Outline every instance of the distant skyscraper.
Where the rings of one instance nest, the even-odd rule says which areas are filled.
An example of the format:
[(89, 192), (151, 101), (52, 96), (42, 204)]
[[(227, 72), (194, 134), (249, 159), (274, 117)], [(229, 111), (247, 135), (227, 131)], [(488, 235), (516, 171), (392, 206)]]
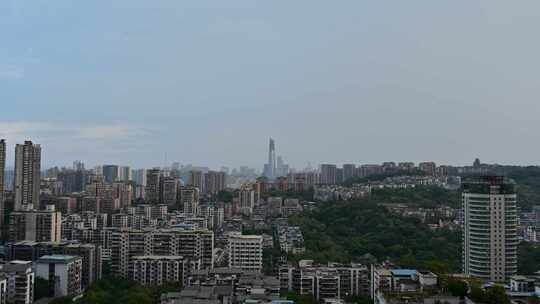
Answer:
[(5, 182), (4, 178), (5, 174), (5, 167), (6, 151), (6, 147), (5, 140), (3, 139), (1, 140), (0, 141), (0, 229), (3, 225), (4, 215), (4, 188)]
[(289, 173), (289, 166), (283, 161), (283, 157), (282, 156), (278, 156), (277, 161), (276, 170), (274, 173), (275, 177), (280, 177), (287, 176)]
[(336, 165), (330, 164), (322, 164), (320, 167), (320, 179), (319, 183), (325, 185), (335, 185), (337, 181), (337, 169)]
[(336, 184), (342, 184), (344, 181), (344, 172), (343, 168), (336, 168)]
[(119, 174), (119, 167), (116, 165), (104, 165), (103, 168), (103, 175), (106, 183), (112, 184), (113, 183), (118, 180)]
[(17, 144), (15, 151), (15, 202), (14, 206), (15, 211), (19, 211), (25, 209), (39, 206), (41, 169), (41, 148), (39, 145), (35, 145), (30, 141), (25, 141), (24, 145)]
[(275, 178), (276, 172), (276, 158), (275, 147), (275, 143), (274, 139), (270, 138), (269, 143), (268, 159), (268, 163), (264, 166), (264, 176), (265, 176), (269, 178)]
[(181, 167), (179, 162), (173, 162), (171, 166), (171, 169), (172, 171), (176, 171), (180, 170), (180, 166)]
[(432, 176), (436, 174), (436, 170), (437, 168), (436, 163), (432, 162), (423, 162), (419, 164), (419, 170), (422, 171), (428, 175), (432, 175)]
[(75, 192), (79, 192), (83, 191), (87, 183), (89, 175), (88, 171), (84, 170), (63, 170), (57, 174), (57, 180), (62, 183), (64, 193), (69, 194)]
[(276, 177), (281, 176), (287, 175), (283, 171), (285, 165), (282, 156), (278, 156), (277, 158), (276, 167), (276, 171), (275, 173)]
[(183, 212), (187, 214), (197, 214), (199, 205), (199, 189), (195, 187), (191, 186), (180, 187), (180, 206), (182, 206)]
[(126, 182), (131, 181), (132, 179), (132, 172), (131, 167), (127, 166), (121, 166), (119, 170), (119, 181)]
[(133, 180), (137, 185), (146, 186), (147, 182), (147, 170), (145, 169), (140, 169), (136, 170), (133, 170)]
[(85, 166), (83, 162), (78, 160), (73, 162), (73, 170), (80, 171), (81, 171), (85, 170)]
[(344, 164), (343, 167), (343, 180), (345, 181), (354, 177), (355, 176), (356, 166), (353, 164)]
[(188, 184), (192, 186), (197, 187), (201, 193), (204, 193), (204, 175), (202, 171), (197, 170), (193, 170), (189, 172), (189, 179)]
[(147, 203), (158, 204), (160, 200), (161, 171), (158, 167), (153, 169), (147, 170), (147, 176), (146, 181), (147, 183), (145, 191), (145, 199)]
[(465, 179), (462, 190), (463, 210), (463, 269), (466, 274), (489, 281), (500, 282), (507, 282), (517, 271), (517, 247), (518, 243), (517, 228), (517, 198), (514, 182), (503, 177), (497, 176), (484, 176)]
[(239, 194), (239, 199), (240, 209), (241, 213), (249, 216), (252, 214), (254, 206), (255, 206), (255, 191), (251, 188), (247, 187), (240, 190), (238, 196)]
[(176, 208), (179, 198), (178, 192), (180, 184), (179, 178), (169, 177), (163, 177), (161, 180), (162, 185), (161, 186), (161, 204), (165, 204), (172, 209)]
[(205, 188), (204, 186), (205, 192), (206, 194), (215, 195), (216, 195), (221, 191), (225, 189), (226, 177), (226, 176), (225, 172), (209, 171), (204, 175)]
[(223, 165), (220, 169), (220, 171), (225, 173), (225, 174), (229, 175), (230, 169), (228, 167), (224, 166)]
[(133, 199), (133, 188), (130, 182), (116, 182), (112, 184), (113, 199), (118, 199), (120, 202), (120, 206), (121, 208), (130, 207)]

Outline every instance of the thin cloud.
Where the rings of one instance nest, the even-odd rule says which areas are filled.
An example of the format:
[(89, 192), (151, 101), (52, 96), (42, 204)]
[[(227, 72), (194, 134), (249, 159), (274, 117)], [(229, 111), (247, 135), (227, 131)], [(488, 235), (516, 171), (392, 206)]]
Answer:
[(59, 126), (51, 123), (45, 122), (36, 122), (18, 121), (13, 122), (0, 122), (0, 137), (6, 138), (10, 138), (27, 134), (34, 134), (37, 132), (44, 132), (57, 131), (63, 129)]
[(80, 136), (84, 138), (91, 139), (110, 139), (127, 138), (140, 135), (143, 133), (147, 133), (145, 131), (128, 125), (96, 125), (94, 126), (87, 126), (80, 129)]
[(148, 131), (131, 125), (115, 124), (111, 124), (85, 125), (81, 127), (80, 125), (44, 122), (13, 121), (15, 122), (0, 122), (0, 138), (5, 138), (11, 140), (22, 140), (27, 138), (31, 138), (38, 142), (43, 136), (52, 139), (57, 137), (61, 140), (72, 139), (85, 139), (100, 140), (123, 139), (130, 138), (141, 135), (148, 134)]
[(25, 70), (23, 67), (8, 65), (10, 66), (1, 66), (0, 64), (0, 79), (9, 79), (16, 80), (23, 79), (25, 76)]

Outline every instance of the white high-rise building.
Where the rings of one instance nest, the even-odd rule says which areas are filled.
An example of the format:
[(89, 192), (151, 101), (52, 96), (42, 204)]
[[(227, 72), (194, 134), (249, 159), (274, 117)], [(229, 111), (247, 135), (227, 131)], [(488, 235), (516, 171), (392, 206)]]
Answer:
[(5, 172), (6, 148), (5, 139), (1, 139), (0, 142), (0, 229), (3, 225), (4, 215), (4, 194), (5, 178), (4, 180)]
[(251, 215), (253, 213), (253, 209), (255, 205), (255, 192), (253, 189), (249, 188), (245, 187), (247, 188), (242, 188), (239, 192), (240, 213), (247, 215)]
[(193, 262), (200, 263), (200, 267), (204, 269), (209, 269), (213, 268), (214, 262), (213, 249), (214, 251), (214, 232), (205, 230), (162, 229), (149, 231), (147, 230), (124, 229), (122, 230), (114, 230), (111, 234), (110, 238), (111, 258), (111, 270), (113, 274), (125, 278), (133, 278), (133, 258), (137, 256), (180, 256)]
[(119, 176), (118, 180), (125, 182), (128, 182), (132, 180), (132, 178), (133, 180), (131, 167), (127, 166), (121, 166), (119, 169)]
[(245, 235), (233, 234), (228, 237), (228, 241), (227, 252), (229, 261), (228, 266), (232, 268), (239, 268), (246, 271), (254, 271), (261, 272), (263, 265), (263, 250), (262, 243), (263, 241), (262, 236), (256, 235)]
[(39, 205), (41, 168), (41, 149), (40, 145), (35, 145), (30, 141), (25, 141), (24, 145), (17, 144), (15, 151), (15, 202), (14, 207), (15, 211), (31, 209)]
[(500, 176), (483, 176), (466, 179), (463, 184), (462, 198), (463, 202), (463, 220), (464, 224), (463, 235), (463, 269), (465, 273), (484, 280), (496, 282), (507, 282), (517, 271), (517, 248), (518, 244), (517, 231), (517, 196), (515, 190), (515, 185), (512, 181)]

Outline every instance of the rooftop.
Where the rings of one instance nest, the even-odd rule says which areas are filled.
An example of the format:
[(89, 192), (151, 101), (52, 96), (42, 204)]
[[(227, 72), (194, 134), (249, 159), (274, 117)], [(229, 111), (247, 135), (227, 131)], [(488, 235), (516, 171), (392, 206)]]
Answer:
[(417, 274), (417, 270), (413, 269), (395, 269), (391, 270), (392, 275), (397, 276), (414, 276)]
[(13, 260), (15, 261), (11, 261), (6, 264), (2, 265), (0, 265), (0, 271), (5, 272), (26, 272), (31, 271), (32, 263), (31, 261), (27, 261)]
[(153, 255), (150, 255), (146, 256), (133, 256), (132, 259), (141, 260), (183, 260), (183, 256), (161, 256)]
[(240, 235), (234, 234), (236, 235), (230, 235), (229, 238), (234, 239), (238, 239), (255, 240), (262, 240), (262, 236), (260, 235)]
[(37, 260), (37, 263), (67, 263), (81, 258), (77, 256), (65, 255), (46, 255), (41, 257), (41, 258)]

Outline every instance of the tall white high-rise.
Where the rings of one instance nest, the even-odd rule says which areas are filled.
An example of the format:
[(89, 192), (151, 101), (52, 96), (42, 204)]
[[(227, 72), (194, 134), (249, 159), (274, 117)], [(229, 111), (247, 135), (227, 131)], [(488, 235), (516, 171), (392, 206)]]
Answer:
[(3, 225), (4, 215), (4, 185), (5, 181), (4, 177), (5, 171), (6, 147), (5, 140), (1, 138), (0, 143), (0, 229)]
[(121, 166), (119, 169), (119, 175), (118, 179), (123, 182), (128, 182), (132, 180), (133, 179), (132, 175), (132, 171), (130, 166)]
[(252, 214), (254, 206), (255, 206), (255, 192), (253, 189), (248, 187), (243, 187), (245, 188), (240, 189), (238, 196), (239, 195), (240, 210), (242, 214), (248, 215), (248, 216)]
[(498, 176), (483, 176), (466, 179), (463, 184), (462, 194), (463, 206), (463, 269), (465, 273), (484, 280), (496, 282), (507, 282), (517, 271), (517, 247), (518, 243), (517, 232), (517, 198), (514, 182), (506, 178)]
[(41, 149), (40, 145), (34, 144), (30, 141), (25, 141), (24, 145), (18, 144), (16, 145), (15, 154), (15, 203), (14, 207), (15, 211), (30, 209), (39, 205), (41, 168)]

